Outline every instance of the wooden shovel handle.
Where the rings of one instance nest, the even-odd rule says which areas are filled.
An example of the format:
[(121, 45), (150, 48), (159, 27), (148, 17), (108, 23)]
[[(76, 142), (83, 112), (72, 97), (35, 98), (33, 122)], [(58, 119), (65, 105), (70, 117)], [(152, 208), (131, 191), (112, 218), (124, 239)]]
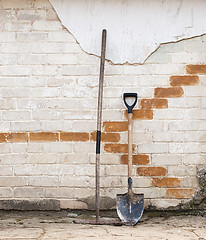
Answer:
[(128, 178), (132, 178), (132, 113), (128, 113)]

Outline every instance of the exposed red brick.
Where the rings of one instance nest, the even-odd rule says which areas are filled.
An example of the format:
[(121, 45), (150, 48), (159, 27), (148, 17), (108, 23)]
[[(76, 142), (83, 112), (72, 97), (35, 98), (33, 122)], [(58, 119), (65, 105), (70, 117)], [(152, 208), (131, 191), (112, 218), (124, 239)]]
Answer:
[[(128, 144), (105, 144), (104, 149), (106, 152), (113, 153), (127, 153), (128, 151)], [(133, 151), (134, 149), (134, 144), (133, 146)]]
[(155, 108), (157, 109), (168, 108), (168, 101), (167, 99), (163, 99), (155, 98), (153, 99), (142, 99), (140, 103), (141, 108), (148, 109)]
[(84, 142), (89, 141), (89, 133), (73, 132), (61, 132), (60, 135), (60, 140), (63, 141), (80, 141)]
[(28, 134), (26, 133), (0, 133), (0, 140), (1, 144), (3, 142), (27, 142), (28, 140)]
[(45, 132), (40, 132), (36, 133), (30, 133), (30, 141), (49, 141), (47, 142), (52, 141), (58, 141), (59, 139), (59, 133)]
[(119, 132), (128, 131), (128, 123), (127, 121), (121, 122), (116, 122), (106, 121), (108, 122), (104, 122), (103, 125), (105, 131), (108, 132)]
[(141, 176), (165, 176), (167, 172), (166, 168), (160, 167), (138, 167), (137, 170), (137, 174)]
[(206, 74), (206, 66), (205, 64), (203, 65), (187, 65), (186, 68), (188, 73), (191, 74)]
[(168, 88), (156, 88), (155, 91), (155, 97), (158, 98), (167, 98), (180, 97), (182, 96), (184, 92), (182, 88), (180, 87), (170, 87)]
[(177, 178), (153, 178), (152, 183), (154, 187), (179, 187), (180, 185), (180, 180)]
[[(150, 110), (146, 109), (136, 109), (138, 110), (133, 110), (133, 115), (132, 115), (134, 120), (137, 119), (142, 119), (149, 120), (153, 119), (153, 111), (149, 109)], [(128, 111), (125, 111), (125, 115), (127, 119), (128, 117)]]
[(186, 198), (190, 198), (192, 197), (194, 193), (193, 189), (167, 189), (166, 196), (169, 198), (181, 198), (179, 199)]
[[(120, 138), (120, 134), (118, 133), (101, 133), (101, 141), (104, 142), (119, 142)], [(90, 138), (92, 141), (96, 141), (96, 131), (94, 132), (92, 132), (90, 136)]]
[[(149, 162), (149, 156), (147, 155), (141, 154), (137, 154), (139, 155), (133, 155), (133, 161), (132, 161), (134, 165), (147, 165)], [(128, 155), (122, 155), (121, 158), (121, 163), (124, 164), (128, 164)]]
[(171, 76), (170, 79), (170, 84), (173, 86), (188, 86), (195, 85), (199, 83), (199, 77), (194, 75), (193, 76), (189, 75), (185, 76)]

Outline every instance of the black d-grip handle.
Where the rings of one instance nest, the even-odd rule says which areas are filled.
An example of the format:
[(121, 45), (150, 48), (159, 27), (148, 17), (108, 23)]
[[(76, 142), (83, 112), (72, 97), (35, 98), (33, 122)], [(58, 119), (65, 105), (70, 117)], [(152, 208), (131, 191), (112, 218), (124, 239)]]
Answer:
[[(123, 96), (124, 102), (126, 106), (128, 109), (128, 113), (132, 113), (132, 111), (137, 102), (138, 95), (136, 94), (138, 93), (124, 93)], [(135, 99), (134, 103), (131, 105), (130, 105), (126, 102), (126, 98), (128, 98), (129, 97), (134, 97)]]

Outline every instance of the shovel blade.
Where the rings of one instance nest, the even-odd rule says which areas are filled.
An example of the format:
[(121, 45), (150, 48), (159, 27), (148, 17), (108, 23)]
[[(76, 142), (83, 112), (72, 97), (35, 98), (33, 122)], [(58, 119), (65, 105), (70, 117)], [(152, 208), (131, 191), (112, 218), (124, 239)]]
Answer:
[(132, 193), (130, 196), (127, 192), (126, 194), (118, 194), (117, 197), (117, 212), (119, 217), (122, 221), (124, 223), (127, 225), (131, 225), (133, 226), (137, 224), (143, 213), (144, 207), (144, 194), (136, 194)]

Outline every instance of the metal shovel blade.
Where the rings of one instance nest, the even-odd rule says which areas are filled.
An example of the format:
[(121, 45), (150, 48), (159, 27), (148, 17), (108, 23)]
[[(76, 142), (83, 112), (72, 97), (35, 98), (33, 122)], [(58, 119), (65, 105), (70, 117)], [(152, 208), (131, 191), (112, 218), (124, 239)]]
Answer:
[(119, 217), (122, 221), (124, 223), (127, 225), (135, 226), (143, 214), (144, 206), (144, 194), (136, 194), (132, 193), (131, 195), (128, 193), (124, 193), (126, 194), (117, 194), (117, 212)]

